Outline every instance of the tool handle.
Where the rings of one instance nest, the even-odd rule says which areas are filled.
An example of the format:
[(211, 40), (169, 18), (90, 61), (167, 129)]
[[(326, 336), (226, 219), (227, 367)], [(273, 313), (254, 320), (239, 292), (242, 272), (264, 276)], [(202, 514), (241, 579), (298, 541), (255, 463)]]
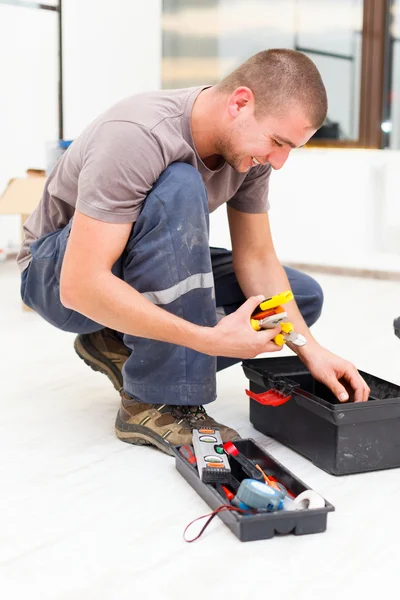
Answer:
[(244, 455), (240, 453), (232, 457), (242, 466), (242, 467), (246, 474), (252, 479), (264, 482), (263, 476), (251, 460), (244, 456)]
[(187, 445), (184, 445), (179, 448), (179, 452), (191, 465), (195, 466), (197, 465), (197, 461), (196, 456), (195, 456), (193, 447), (191, 445), (185, 444)]
[(293, 294), (290, 289), (284, 292), (266, 299), (260, 303), (253, 313), (254, 314), (257, 312), (270, 310), (275, 308), (290, 301), (294, 298)]

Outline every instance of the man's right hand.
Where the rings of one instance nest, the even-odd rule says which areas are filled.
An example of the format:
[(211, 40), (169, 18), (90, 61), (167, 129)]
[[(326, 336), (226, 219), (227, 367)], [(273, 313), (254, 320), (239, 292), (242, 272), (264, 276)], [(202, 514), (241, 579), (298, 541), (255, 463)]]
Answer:
[(206, 353), (215, 356), (221, 356), (246, 359), (253, 358), (262, 353), (280, 351), (282, 347), (275, 344), (272, 340), (281, 330), (280, 326), (273, 329), (268, 329), (259, 331), (255, 331), (252, 327), (250, 322), (251, 316), (255, 308), (265, 299), (264, 296), (252, 296), (242, 306), (233, 313), (223, 318), (219, 322), (210, 332), (211, 342)]

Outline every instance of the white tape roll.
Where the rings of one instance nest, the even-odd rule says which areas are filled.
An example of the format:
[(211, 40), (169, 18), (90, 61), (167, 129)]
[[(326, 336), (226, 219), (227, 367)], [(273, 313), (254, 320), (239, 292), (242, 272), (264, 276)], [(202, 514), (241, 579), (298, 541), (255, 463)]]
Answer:
[(299, 506), (299, 509), (316, 509), (325, 507), (325, 500), (318, 494), (312, 490), (306, 490), (294, 499), (294, 503)]

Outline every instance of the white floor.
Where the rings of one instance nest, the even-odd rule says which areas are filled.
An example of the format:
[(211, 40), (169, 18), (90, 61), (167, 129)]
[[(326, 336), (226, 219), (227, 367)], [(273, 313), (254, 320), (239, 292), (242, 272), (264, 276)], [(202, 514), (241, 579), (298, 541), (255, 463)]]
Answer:
[[(119, 398), (105, 377), (90, 370), (73, 354), (73, 336), (50, 327), (35, 314), (22, 311), (18, 294), (18, 274), (14, 265), (0, 263), (0, 594), (3, 599), (96, 600), (124, 598), (199, 599), (206, 596), (230, 598), (332, 599), (369, 599), (385, 593), (382, 586), (398, 589), (398, 562), (400, 469), (335, 479), (295, 453), (255, 431), (248, 421), (248, 404), (244, 391), (247, 382), (239, 365), (218, 375), (219, 398), (209, 413), (237, 428), (243, 437), (254, 438), (298, 476), (336, 506), (336, 512), (328, 515), (328, 529), (325, 533), (298, 537), (292, 535), (243, 544), (216, 518), (199, 541), (189, 545), (182, 539), (183, 528), (193, 519), (210, 511), (207, 506), (178, 474), (172, 459), (154, 450), (123, 444), (114, 437), (113, 426)], [(399, 283), (318, 275), (326, 296), (324, 315), (314, 329), (315, 336), (330, 349), (352, 360), (358, 367), (400, 385), (400, 341), (393, 335), (392, 320), (400, 314)]]

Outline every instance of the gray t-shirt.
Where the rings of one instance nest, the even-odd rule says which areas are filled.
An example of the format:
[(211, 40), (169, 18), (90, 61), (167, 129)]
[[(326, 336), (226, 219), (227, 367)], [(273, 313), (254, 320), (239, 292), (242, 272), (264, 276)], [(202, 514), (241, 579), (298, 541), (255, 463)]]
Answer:
[(64, 227), (73, 216), (75, 209), (93, 218), (110, 223), (132, 223), (136, 221), (145, 198), (160, 175), (171, 163), (178, 161), (190, 164), (198, 169), (206, 186), (210, 213), (225, 202), (236, 209), (248, 213), (268, 212), (268, 185), (271, 168), (269, 164), (252, 168), (248, 173), (238, 173), (225, 162), (216, 170), (208, 169), (197, 154), (191, 133), (190, 118), (194, 101), (205, 86), (192, 88), (158, 91), (136, 95), (125, 99), (113, 106), (88, 126), (63, 155), (48, 178), (41, 201), (24, 225), (24, 243), (17, 259), (22, 272), (28, 266), (30, 259), (29, 245), (44, 235)]

